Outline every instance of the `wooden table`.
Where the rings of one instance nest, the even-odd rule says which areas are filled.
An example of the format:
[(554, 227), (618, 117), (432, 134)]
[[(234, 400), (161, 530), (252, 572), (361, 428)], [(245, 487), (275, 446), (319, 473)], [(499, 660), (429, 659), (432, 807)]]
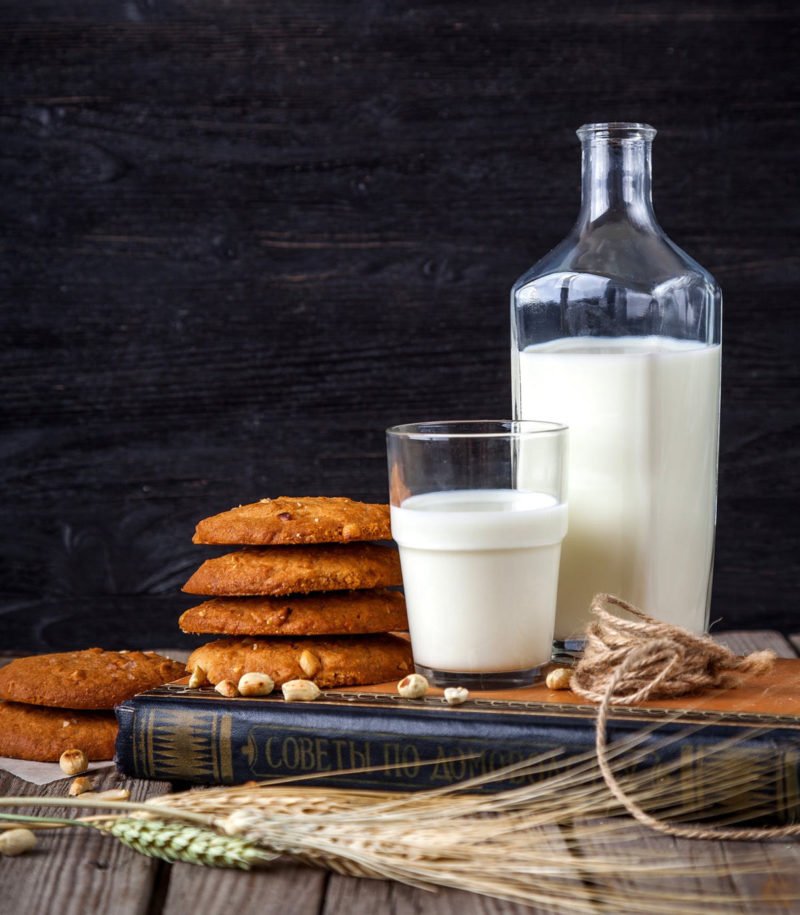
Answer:
[[(505, 913), (556, 912), (561, 909), (529, 909), (446, 889), (435, 894), (384, 881), (351, 879), (307, 867), (284, 865), (249, 873), (207, 869), (184, 864), (171, 865), (140, 856), (114, 840), (91, 830), (67, 830), (42, 833), (36, 852), (17, 858), (0, 858), (0, 915), (112, 913), (116, 915), (194, 915), (220, 912), (232, 915), (359, 915), (427, 913), (439, 915)], [(755, 875), (703, 877), (702, 890), (711, 899), (715, 894), (738, 895), (739, 904), (725, 912), (800, 912), (800, 902), (773, 902), (776, 897), (792, 895), (800, 900), (800, 843), (737, 843), (680, 841), (641, 829), (634, 847), (650, 850), (654, 861), (676, 851), (696, 861), (723, 866), (733, 852), (745, 850), (767, 865), (764, 872)], [(800, 635), (787, 640), (775, 632), (724, 632), (718, 637), (739, 653), (768, 646), (784, 657), (795, 657), (800, 649)], [(129, 787), (133, 799), (141, 799), (170, 791), (169, 783), (122, 779), (111, 771), (98, 779), (98, 788)], [(0, 772), (0, 792), (4, 795), (58, 796), (66, 794), (68, 779), (40, 788)], [(581, 879), (580, 856), (589, 849), (574, 841), (576, 889), (591, 894), (591, 886)], [(627, 880), (625, 887), (634, 901), (638, 884)], [(594, 839), (591, 851), (611, 850)], [(66, 810), (47, 809), (54, 816), (70, 816)]]

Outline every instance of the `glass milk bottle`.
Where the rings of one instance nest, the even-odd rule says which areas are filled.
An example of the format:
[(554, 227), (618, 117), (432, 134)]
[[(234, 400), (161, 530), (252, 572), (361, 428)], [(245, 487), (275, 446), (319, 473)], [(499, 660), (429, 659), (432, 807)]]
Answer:
[(570, 427), (568, 467), (569, 529), (562, 548), (555, 639), (561, 646), (582, 635), (593, 594), (610, 591), (659, 618), (701, 633), (707, 628), (714, 549), (720, 392), (721, 292), (714, 278), (667, 237), (655, 219), (651, 198), (651, 146), (656, 130), (642, 123), (607, 123), (582, 126), (577, 132), (582, 144), (582, 206), (571, 234), (518, 280), (511, 291), (514, 418), (558, 421)]

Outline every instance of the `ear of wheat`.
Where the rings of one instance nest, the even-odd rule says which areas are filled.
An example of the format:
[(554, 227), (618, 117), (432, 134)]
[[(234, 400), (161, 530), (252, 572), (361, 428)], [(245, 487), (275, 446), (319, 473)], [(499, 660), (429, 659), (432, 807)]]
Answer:
[(232, 868), (247, 870), (256, 865), (263, 865), (277, 856), (238, 836), (222, 835), (211, 829), (186, 824), (176, 820), (167, 821), (119, 817), (92, 824), (95, 828), (108, 833), (141, 854), (172, 862), (183, 862), (213, 867)]

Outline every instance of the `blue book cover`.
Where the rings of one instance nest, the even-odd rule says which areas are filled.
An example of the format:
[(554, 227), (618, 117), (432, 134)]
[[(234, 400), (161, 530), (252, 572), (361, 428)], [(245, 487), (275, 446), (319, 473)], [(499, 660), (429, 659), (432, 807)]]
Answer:
[[(144, 693), (116, 708), (120, 727), (116, 761), (124, 773), (137, 777), (211, 785), (280, 778), (313, 778), (316, 785), (387, 790), (415, 790), (447, 786), (544, 753), (552, 754), (548, 764), (523, 776), (493, 783), (485, 790), (498, 790), (520, 784), (520, 779), (534, 779), (593, 753), (595, 708), (567, 691), (555, 693), (542, 687), (496, 693), (474, 693), (466, 704), (451, 708), (436, 690), (421, 700), (405, 700), (392, 691), (395, 684), (326, 691), (314, 702), (285, 702), (279, 692), (263, 698), (223, 698), (211, 688), (193, 689), (177, 682)], [(694, 792), (734, 766), (745, 767), (741, 795), (725, 799), (729, 811), (774, 823), (800, 820), (800, 696), (795, 695), (800, 662), (781, 661), (771, 681), (703, 699), (677, 700), (637, 708), (616, 707), (609, 723), (609, 741), (637, 744), (633, 768), (652, 767), (654, 777), (674, 777), (677, 791)]]

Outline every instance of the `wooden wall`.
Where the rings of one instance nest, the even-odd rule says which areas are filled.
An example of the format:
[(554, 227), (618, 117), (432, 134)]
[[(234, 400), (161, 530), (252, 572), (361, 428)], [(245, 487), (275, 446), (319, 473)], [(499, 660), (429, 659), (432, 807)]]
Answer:
[(797, 257), (797, 18), (793, 4), (712, 0), (424, 2), (300, 0), (206, 2), (5, 0), (0, 8), (0, 290), (0, 648), (176, 644), (176, 614), (189, 603), (176, 592), (203, 552), (189, 542), (196, 518), (264, 495), (321, 493), (383, 500), (386, 493), (383, 429), (391, 423), (425, 418), (495, 416), (510, 413), (508, 290), (515, 278), (565, 234), (577, 214), (580, 150), (573, 129), (590, 120), (645, 120), (655, 125), (654, 196), (659, 219), (673, 238), (713, 272), (724, 288), (724, 386), (718, 550), (713, 616), (727, 626), (796, 628), (798, 584)]

